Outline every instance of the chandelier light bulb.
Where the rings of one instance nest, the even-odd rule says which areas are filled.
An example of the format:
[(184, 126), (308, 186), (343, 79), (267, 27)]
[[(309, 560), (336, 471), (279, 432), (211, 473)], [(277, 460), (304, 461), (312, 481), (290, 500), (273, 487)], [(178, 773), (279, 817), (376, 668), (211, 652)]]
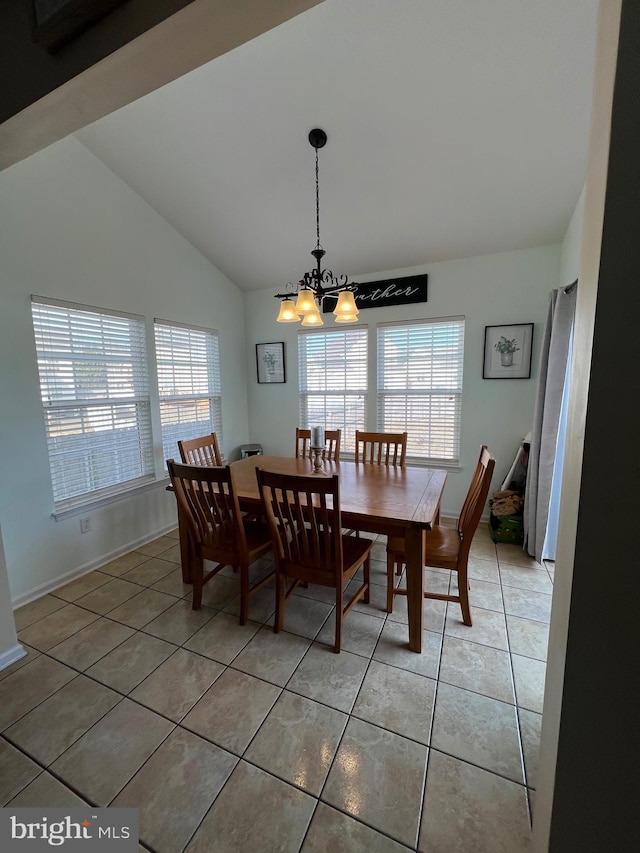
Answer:
[(279, 314), (277, 318), (277, 322), (298, 322), (300, 318), (293, 300), (289, 299), (284, 299), (281, 304)]
[(353, 292), (345, 290), (339, 293), (338, 299), (333, 313), (337, 319), (341, 317), (358, 315), (358, 309), (356, 305)]
[(316, 310), (305, 314), (302, 320), (302, 326), (320, 326), (324, 325), (322, 318), (317, 308)]
[(313, 291), (309, 289), (303, 289), (299, 291), (295, 307), (296, 312), (301, 315), (305, 315), (309, 313), (317, 312), (318, 308)]

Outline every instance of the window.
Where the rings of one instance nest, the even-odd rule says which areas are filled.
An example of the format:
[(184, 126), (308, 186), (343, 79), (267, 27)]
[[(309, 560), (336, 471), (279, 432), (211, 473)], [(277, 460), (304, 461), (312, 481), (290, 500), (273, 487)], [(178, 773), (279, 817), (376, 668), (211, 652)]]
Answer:
[(320, 425), (327, 429), (341, 428), (342, 432), (342, 446), (347, 451), (355, 449), (355, 429), (364, 429), (366, 414), (367, 376), (367, 331), (364, 327), (338, 331), (299, 333), (298, 343), (300, 396), (300, 427)]
[(416, 458), (457, 463), (459, 458), (464, 335), (464, 318), (450, 318), (441, 320), (408, 324), (381, 324), (378, 328), (378, 367), (377, 428), (382, 431), (395, 432), (408, 431), (407, 455)]
[(155, 320), (155, 339), (163, 449), (163, 459), (179, 459), (177, 441), (198, 437), (215, 431), (221, 444), (222, 437), (221, 387), (219, 339), (216, 331)]
[(144, 318), (32, 297), (32, 312), (55, 507), (57, 512), (136, 487), (154, 479), (154, 470), (144, 324)]

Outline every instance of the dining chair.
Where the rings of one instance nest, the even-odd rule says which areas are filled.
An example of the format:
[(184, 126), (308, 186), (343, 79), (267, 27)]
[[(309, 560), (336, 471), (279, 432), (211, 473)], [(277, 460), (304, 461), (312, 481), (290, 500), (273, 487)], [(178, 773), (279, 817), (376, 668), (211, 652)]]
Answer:
[(210, 434), (189, 440), (178, 441), (178, 447), (183, 464), (206, 466), (223, 466), (224, 463), (220, 452), (216, 432)]
[[(486, 445), (482, 445), (479, 458), (459, 517), (455, 527), (438, 524), (431, 530), (424, 532), (424, 567), (438, 568), (457, 572), (458, 595), (424, 592), (426, 598), (460, 603), (464, 625), (472, 627), (472, 620), (469, 601), (468, 562), (469, 550), (487, 499), (495, 464), (495, 460), (488, 450)], [(393, 595), (407, 595), (407, 589), (394, 586), (394, 567), (405, 565), (404, 539), (400, 537), (389, 537), (387, 545), (387, 612), (393, 612)]]
[(355, 437), (355, 461), (381, 465), (396, 465), (403, 466), (405, 462), (407, 439), (407, 432), (398, 433), (368, 432), (356, 430)]
[[(335, 626), (334, 651), (340, 653), (343, 620), (360, 598), (369, 603), (371, 540), (350, 537), (342, 534), (339, 483), (338, 474), (330, 477), (285, 475), (258, 468), (256, 473), (263, 507), (270, 528), (274, 555), (276, 586), (276, 609), (274, 632), (283, 631), (285, 606), (301, 582), (335, 588)], [(363, 581), (345, 604), (345, 587), (358, 570), (363, 565)]]
[[(203, 586), (225, 566), (231, 566), (240, 572), (240, 624), (244, 625), (248, 619), (249, 598), (273, 579), (274, 571), (250, 587), (249, 567), (257, 559), (271, 550), (271, 538), (269, 528), (264, 523), (242, 516), (234, 488), (230, 466), (211, 467), (180, 464), (168, 459), (167, 465), (171, 482), (181, 509), (181, 522), (189, 526), (189, 551), (190, 575), (193, 585), (192, 609), (197, 610), (201, 607)], [(218, 564), (205, 575), (204, 560), (212, 561)]]
[[(339, 462), (340, 453), (341, 433), (340, 429), (324, 430), (325, 447), (324, 445), (322, 458), (331, 461)], [(311, 458), (311, 429), (296, 428), (296, 458)]]

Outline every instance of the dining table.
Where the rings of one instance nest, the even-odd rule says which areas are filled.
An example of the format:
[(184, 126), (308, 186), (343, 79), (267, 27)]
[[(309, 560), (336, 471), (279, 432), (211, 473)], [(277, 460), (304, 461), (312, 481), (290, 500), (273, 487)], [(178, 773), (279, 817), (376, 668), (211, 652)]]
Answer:
[(314, 475), (314, 463), (308, 458), (255, 455), (231, 463), (234, 486), (241, 508), (248, 512), (258, 512), (261, 504), (256, 475), (257, 467), (283, 474), (325, 476), (339, 475), (340, 503), (343, 527), (353, 530), (404, 537), (405, 547), (408, 615), (408, 640), (410, 650), (421, 653), (424, 628), (424, 532), (432, 528), (439, 520), (440, 501), (447, 477), (447, 470), (420, 466), (391, 466), (349, 461), (322, 461), (321, 471)]

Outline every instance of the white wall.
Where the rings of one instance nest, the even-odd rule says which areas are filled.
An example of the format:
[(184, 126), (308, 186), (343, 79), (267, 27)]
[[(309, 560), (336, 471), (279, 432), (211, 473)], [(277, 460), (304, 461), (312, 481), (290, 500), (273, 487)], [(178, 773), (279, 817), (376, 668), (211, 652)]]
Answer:
[(565, 235), (561, 248), (560, 273), (560, 286), (568, 285), (578, 278), (582, 233), (582, 226), (584, 214), (585, 196), (585, 188), (583, 187)]
[[(369, 327), (370, 359), (370, 387), (374, 387), (376, 323), (398, 320), (466, 315), (460, 470), (450, 472), (443, 500), (443, 513), (454, 517), (459, 513), (481, 443), (487, 443), (496, 457), (495, 489), (507, 473), (521, 440), (531, 428), (539, 349), (549, 292), (560, 284), (560, 246), (552, 246), (483, 256), (361, 276), (351, 277), (361, 282), (427, 272), (428, 276), (428, 303), (383, 309), (368, 309), (360, 311), (360, 321)], [(272, 297), (276, 290), (246, 293), (247, 321), (247, 357), (249, 361), (249, 408), (251, 441), (262, 443), (265, 453), (288, 454), (293, 452), (295, 427), (298, 423), (297, 324), (279, 324), (275, 322), (279, 303)], [(535, 322), (531, 379), (526, 380), (483, 380), (482, 375), (485, 325)], [(287, 382), (280, 385), (258, 385), (255, 373), (255, 343), (285, 341)], [(375, 402), (370, 400), (370, 428), (375, 428)], [(326, 329), (335, 324), (324, 315)]]
[[(148, 343), (153, 343), (153, 317), (219, 329), (223, 388), (223, 449), (228, 456), (238, 444), (247, 441), (246, 350), (242, 293), (127, 186), (73, 138), (68, 138), (0, 174), (0, 468), (2, 475), (0, 514), (10, 586), (14, 601), (25, 602), (36, 590), (45, 591), (83, 567), (93, 566), (175, 525), (175, 502), (162, 483), (151, 490), (91, 512), (92, 532), (80, 536), (78, 517), (57, 521), (52, 518), (53, 503), (30, 308), (31, 293), (146, 316)], [(159, 432), (155, 436), (159, 471), (162, 453)]]

